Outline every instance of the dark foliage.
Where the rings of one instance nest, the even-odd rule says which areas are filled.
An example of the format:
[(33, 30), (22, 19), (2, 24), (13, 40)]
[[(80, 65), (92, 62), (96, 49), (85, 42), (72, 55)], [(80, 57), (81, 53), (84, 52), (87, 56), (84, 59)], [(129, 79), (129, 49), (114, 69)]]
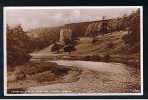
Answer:
[(74, 46), (75, 45), (69, 44), (64, 47), (64, 52), (69, 52), (69, 55), (72, 51), (76, 50)]
[(102, 58), (98, 55), (93, 55), (92, 57), (93, 61), (100, 61), (101, 59)]
[(54, 52), (54, 51), (58, 53), (59, 53), (60, 49), (63, 48), (63, 45), (55, 43), (54, 43), (52, 47), (51, 46), (51, 51)]
[(30, 59), (30, 55), (29, 54), (31, 51), (30, 46), (31, 48), (31, 41), (24, 31), (23, 30), (21, 26), (20, 25), (14, 28), (10, 29), (8, 25), (7, 26), (7, 59), (8, 57), (7, 61), (8, 65), (13, 65), (22, 64), (26, 62)]
[(101, 61), (103, 59), (99, 56), (101, 55), (92, 55), (90, 56), (85, 56), (83, 59), (83, 60), (88, 61)]
[(130, 19), (129, 23), (131, 23), (129, 25), (128, 34), (124, 36), (123, 37), (124, 43), (125, 41), (126, 46), (130, 52), (136, 52), (140, 51), (140, 10), (137, 10), (137, 11), (133, 13), (130, 15)]
[(92, 43), (93, 44), (97, 42), (97, 39), (95, 38), (93, 38)]
[(89, 56), (85, 56), (83, 59), (83, 60), (88, 61), (92, 60), (91, 59), (91, 57)]
[(110, 62), (109, 61), (111, 58), (111, 56), (107, 54), (105, 55), (103, 60), (106, 62)]

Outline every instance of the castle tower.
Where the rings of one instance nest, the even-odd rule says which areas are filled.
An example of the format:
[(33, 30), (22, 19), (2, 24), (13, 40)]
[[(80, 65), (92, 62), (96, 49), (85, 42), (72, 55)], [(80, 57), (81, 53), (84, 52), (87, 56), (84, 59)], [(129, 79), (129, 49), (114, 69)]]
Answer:
[(65, 27), (60, 30), (60, 40), (59, 41), (63, 43), (66, 42), (64, 41), (68, 39), (71, 40), (72, 36), (72, 30), (68, 27), (67, 26)]

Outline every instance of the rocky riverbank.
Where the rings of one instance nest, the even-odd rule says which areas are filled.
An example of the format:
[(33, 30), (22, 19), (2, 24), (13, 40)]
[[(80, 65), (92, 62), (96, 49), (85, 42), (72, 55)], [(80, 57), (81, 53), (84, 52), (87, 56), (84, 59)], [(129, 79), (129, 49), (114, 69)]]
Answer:
[(7, 74), (8, 82), (7, 86), (8, 90), (8, 93), (14, 93), (20, 91), (20, 93), (24, 93), (25, 90), (30, 87), (38, 86), (42, 86), (52, 84), (58, 83), (73, 82), (79, 80), (79, 76), (81, 73), (81, 69), (76, 67), (77, 66), (65, 66), (59, 65), (55, 63), (49, 62), (39, 62), (33, 61), (35, 62), (30, 62), (20, 66), (16, 66), (15, 68), (8, 69), (8, 76)]

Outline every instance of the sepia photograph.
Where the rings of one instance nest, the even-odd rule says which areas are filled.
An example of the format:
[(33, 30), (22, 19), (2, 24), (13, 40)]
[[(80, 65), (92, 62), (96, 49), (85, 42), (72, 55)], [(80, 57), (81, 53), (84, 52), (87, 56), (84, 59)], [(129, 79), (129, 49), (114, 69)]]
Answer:
[(4, 30), (3, 40), (4, 42), (4, 95), (7, 96), (107, 96), (114, 95), (112, 96), (133, 95), (143, 95), (143, 10), (142, 6), (56, 6), (40, 7), (42, 6), (30, 7), (18, 7), (3, 7), (4, 24), (3, 22)]

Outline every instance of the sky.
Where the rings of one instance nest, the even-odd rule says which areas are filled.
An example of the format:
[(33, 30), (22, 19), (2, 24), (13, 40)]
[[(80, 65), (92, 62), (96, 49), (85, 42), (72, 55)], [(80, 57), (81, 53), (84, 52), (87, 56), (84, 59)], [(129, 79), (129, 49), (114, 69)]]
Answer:
[(19, 24), (23, 27), (24, 30), (28, 30), (41, 27), (51, 27), (60, 26), (69, 23), (76, 23), (81, 22), (92, 21), (101, 20), (103, 16), (106, 16), (106, 19), (114, 18), (123, 16), (125, 14), (129, 14), (138, 9), (136, 8), (92, 8), (94, 9), (87, 8), (83, 9), (79, 8), (75, 8), (61, 9), (63, 8), (57, 9), (47, 9), (16, 9), (10, 8), (12, 9), (7, 9), (5, 10), (6, 18), (6, 22), (9, 26), (13, 27)]

